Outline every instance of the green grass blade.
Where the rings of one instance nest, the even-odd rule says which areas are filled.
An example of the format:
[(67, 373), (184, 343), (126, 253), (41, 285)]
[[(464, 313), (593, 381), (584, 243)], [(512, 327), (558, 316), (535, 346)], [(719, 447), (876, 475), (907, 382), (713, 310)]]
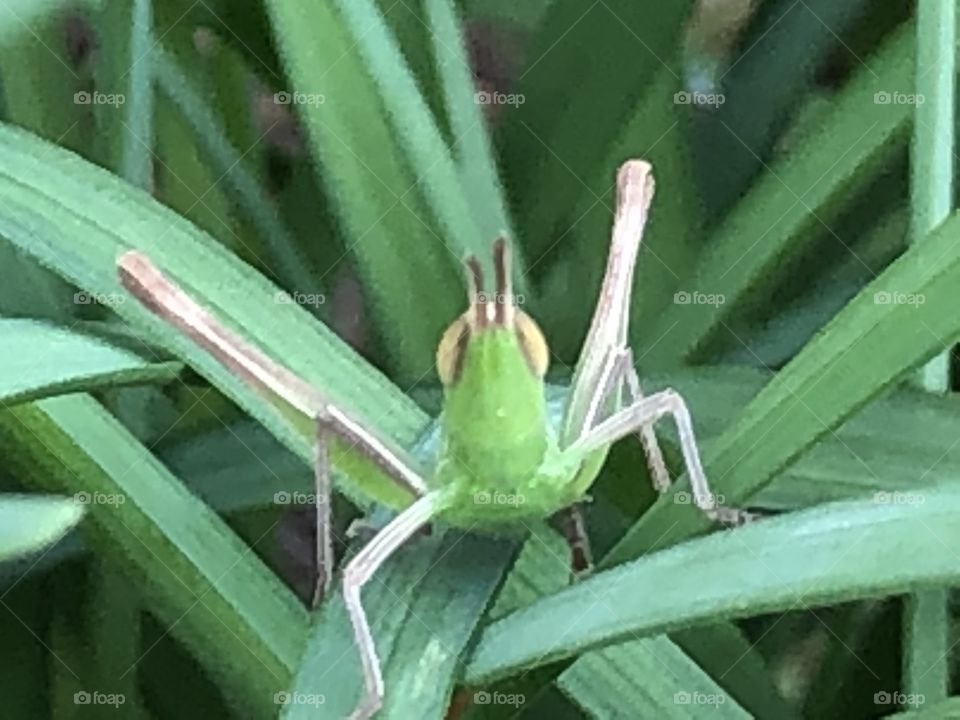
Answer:
[(96, 338), (44, 323), (17, 319), (0, 319), (0, 337), (3, 341), (3, 352), (0, 356), (0, 404), (9, 405), (53, 395), (127, 384), (166, 382), (176, 377), (180, 366), (176, 363), (150, 363), (134, 353), (112, 346)]
[[(452, 0), (425, 0), (428, 23), (431, 29), (434, 54), (443, 88), (445, 104), (455, 142), (453, 150), (462, 180), (463, 194), (469, 201), (482, 238), (493, 238), (505, 231), (508, 237), (515, 238), (498, 175), (495, 156), (489, 138), (482, 105), (478, 100), (474, 77), (464, 45), (464, 34)], [(524, 275), (521, 260), (517, 257), (516, 276), (520, 294), (524, 291), (523, 283)]]
[(68, 396), (17, 407), (0, 413), (0, 436), (9, 453), (7, 458), (23, 481), (40, 488), (80, 495), (89, 513), (82, 529), (85, 539), (100, 552), (111, 556), (140, 590), (148, 607), (188, 648), (222, 686), (228, 702), (244, 712), (267, 715), (275, 709), (271, 688), (288, 683), (302, 648), (308, 614), (293, 595), (216, 514), (197, 499), (96, 402), (84, 396)]
[[(448, 194), (456, 205), (462, 197), (458, 179), (439, 189), (438, 180), (454, 176), (447, 145), (439, 148), (432, 117), (427, 125), (406, 128), (419, 151), (436, 147), (438, 155), (427, 158), (425, 163), (439, 162), (437, 169), (418, 165), (419, 173), (405, 149), (414, 151), (388, 118), (397, 118), (390, 110), (357, 44), (370, 43), (355, 36), (344, 14), (331, 3), (295, 4), (272, 0), (267, 5), (279, 48), (294, 92), (324, 96), (323, 104), (296, 104), (319, 175), (341, 219), (347, 245), (368, 292), (373, 317), (389, 347), (392, 366), (403, 382), (413, 383), (432, 371), (435, 347), (442, 332), (463, 305), (464, 287), (460, 261), (473, 222), (469, 211), (461, 217), (468, 226), (460, 233), (460, 219), (447, 207), (447, 221), (457, 221), (454, 235), (440, 222), (419, 184), (428, 182), (434, 193)], [(390, 95), (395, 103), (410, 102), (408, 110), (425, 123), (422, 98), (404, 96), (397, 87)], [(395, 45), (364, 47), (364, 54), (376, 53), (379, 61), (395, 59)], [(349, 13), (354, 20), (369, 19), (370, 5), (364, 1)], [(402, 69), (393, 69), (408, 90), (411, 81)], [(317, 43), (315, 31), (324, 27), (324, 43)], [(378, 38), (387, 34), (378, 19)], [(418, 309), (415, 318), (408, 310), (413, 307)]]
[(151, 187), (153, 175), (153, 138), (154, 94), (152, 79), (154, 58), (152, 52), (154, 41), (152, 30), (152, 0), (131, 0), (132, 6), (130, 34), (130, 55), (132, 59), (129, 67), (125, 98), (127, 107), (124, 123), (122, 160), (120, 175), (132, 183), (143, 188)]
[(743, 306), (754, 286), (776, 277), (776, 266), (784, 264), (812, 233), (828, 223), (850, 190), (874, 176), (877, 170), (905, 140), (912, 114), (910, 105), (876, 103), (877, 93), (911, 93), (914, 86), (913, 59), (915, 44), (913, 23), (906, 23), (868, 62), (871, 69), (859, 71), (841, 92), (803, 152), (793, 153), (773, 165), (741, 202), (736, 205), (712, 237), (693, 272), (689, 275), (687, 293), (721, 294), (725, 301), (717, 306), (674, 303), (668, 306), (654, 327), (646, 329), (647, 336), (661, 339), (650, 350), (645, 362), (655, 366), (690, 356), (715, 332), (722, 332), (725, 320)]
[[(743, 503), (815, 442), (908, 371), (920, 365), (960, 335), (960, 317), (954, 312), (956, 287), (960, 281), (960, 246), (955, 242), (960, 229), (960, 216), (954, 216), (922, 242), (914, 245), (860, 293), (808, 344), (731, 423), (726, 432), (704, 449), (705, 470), (716, 492), (724, 494), (728, 504)], [(675, 504), (673, 491), (665, 496), (638, 522), (604, 561), (609, 564), (634, 556), (655, 545), (663, 546), (708, 527), (707, 521), (691, 507)]]
[(163, 46), (158, 44), (152, 51), (156, 81), (161, 92), (172, 101), (196, 134), (198, 142), (205, 150), (215, 174), (232, 190), (239, 204), (263, 239), (272, 263), (280, 277), (293, 288), (308, 292), (316, 285), (316, 281), (295, 239), (278, 215), (274, 202), (269, 198), (255, 175), (244, 161), (244, 155), (232, 145), (225, 129), (208, 103), (192, 83), (174, 55)]
[(615, 718), (626, 708), (640, 717), (652, 717), (681, 720), (704, 713), (717, 718), (753, 718), (734, 699), (675, 644), (664, 636), (628, 642), (589, 654), (562, 673), (557, 682), (560, 688), (595, 718)]
[[(911, 235), (913, 240), (923, 242), (926, 235), (948, 217), (954, 205), (954, 170), (957, 33), (956, 2), (918, 6), (916, 81), (917, 103), (914, 113), (914, 131), (911, 158)], [(945, 588), (909, 596), (904, 602), (903, 655), (904, 688), (907, 693), (924, 696), (924, 702), (936, 702), (948, 697), (950, 684), (951, 620), (948, 607), (950, 595)], [(914, 382), (929, 392), (947, 392), (951, 387), (951, 354), (949, 348), (921, 368)]]
[[(618, 0), (584, 4), (578, 0), (557, 0), (551, 4), (526, 54), (527, 60), (513, 91), (525, 97), (524, 105), (508, 110), (502, 130), (502, 154), (512, 161), (504, 169), (517, 212), (519, 230), (531, 261), (540, 258), (577, 217), (566, 218), (585, 191), (584, 185), (601, 177), (609, 188), (615, 167), (601, 167), (623, 126), (647, 88), (668, 61), (673, 61), (692, 2), (646, 3)], [(680, 91), (680, 67), (668, 68)]]
[(84, 508), (72, 498), (62, 498), (38, 496), (5, 494), (0, 496), (0, 562), (13, 559), (41, 549), (56, 542), (80, 521)]
[[(884, 505), (871, 501), (833, 503), (690, 541), (602, 573), (494, 623), (485, 630), (466, 670), (467, 683), (482, 683), (593, 648), (702, 623), (905, 592), (959, 580), (960, 568), (944, 547), (960, 540), (960, 529), (954, 519), (960, 508), (960, 493), (953, 489), (930, 492), (923, 506)], [(644, 597), (643, 603), (622, 603), (628, 597)]]
[[(143, 193), (77, 157), (9, 127), (0, 127), (0, 194), (3, 198), (0, 231), (7, 239), (91, 294), (124, 294), (115, 273), (115, 259), (125, 249), (140, 248), (227, 323), (327, 393), (329, 397), (383, 437), (402, 447), (411, 446), (428, 420), (415, 404), (299, 306), (276, 302), (278, 288), (216, 244), (211, 238)], [(150, 338), (172, 350), (259, 421), (309, 464), (313, 462), (313, 435), (301, 416), (294, 420), (229, 373), (201, 349), (131, 300), (113, 308), (124, 321), (150, 330)], [(342, 487), (360, 501), (371, 497), (402, 507), (409, 497), (365, 462)], [(345, 462), (364, 462), (355, 453), (338, 456)]]

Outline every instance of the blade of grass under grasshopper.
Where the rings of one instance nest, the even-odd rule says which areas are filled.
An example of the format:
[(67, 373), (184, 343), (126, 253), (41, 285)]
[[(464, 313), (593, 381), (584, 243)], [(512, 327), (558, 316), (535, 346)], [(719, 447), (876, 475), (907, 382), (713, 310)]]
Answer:
[[(451, 237), (436, 212), (444, 210), (447, 220), (471, 218), (469, 212), (455, 219), (450, 206), (438, 209), (427, 202), (420, 182), (429, 182), (437, 197), (449, 195), (455, 205), (462, 200), (458, 179), (443, 189), (437, 187), (439, 176), (430, 164), (439, 161), (441, 170), (450, 166), (449, 149), (445, 144), (421, 165), (403, 151), (409, 144), (388, 118), (394, 118), (371, 71), (346, 18), (332, 3), (294, 4), (272, 0), (266, 4), (293, 91), (324, 96), (323, 104), (297, 104), (296, 109), (303, 124), (317, 171), (342, 221), (346, 243), (365, 284), (378, 329), (390, 348), (392, 367), (404, 383), (414, 383), (432, 369), (436, 342), (462, 302), (463, 291), (460, 253), (478, 238), (456, 230)], [(412, 137), (419, 139), (418, 150), (437, 145), (436, 129), (414, 87), (411, 98), (394, 89), (390, 96), (395, 103), (412, 103), (407, 110), (426, 125), (405, 128)], [(393, 43), (365, 49), (390, 63), (397, 60)], [(353, 17), (362, 21), (371, 10), (368, 2), (353, 9)], [(409, 90), (410, 81), (403, 60), (392, 72), (407, 80), (403, 87)], [(324, 43), (315, 41), (318, 27), (324, 28)], [(380, 23), (378, 37), (389, 36)], [(409, 308), (418, 308), (414, 317)]]
[[(954, 556), (942, 549), (960, 540), (955, 514), (960, 510), (960, 492), (953, 488), (929, 492), (923, 506), (883, 505), (870, 501), (833, 503), (693, 540), (598, 574), (486, 627), (465, 671), (467, 683), (483, 683), (588, 650), (696, 624), (785, 610), (902, 593), (960, 580), (960, 569)], [(644, 597), (643, 603), (622, 603), (623, 597)]]
[[(21, 131), (3, 125), (0, 130), (0, 234), (67, 279), (94, 294), (124, 293), (113, 269), (119, 253), (134, 247), (145, 252), (230, 327), (242, 328), (243, 337), (273, 354), (295, 373), (322, 389), (334, 402), (379, 435), (402, 447), (411, 446), (428, 419), (406, 396), (297, 305), (276, 302), (278, 288), (230, 254), (187, 221), (105, 171)], [(262, 423), (288, 447), (312, 465), (313, 429), (303, 416), (291, 416), (237, 379), (204, 351), (132, 301), (114, 306), (122, 320), (150, 329), (149, 338), (169, 348)], [(360, 467), (340, 486), (358, 502), (370, 497), (395, 506), (405, 506), (409, 497), (379, 473), (368, 475)]]
[(805, 236), (829, 223), (848, 192), (874, 175), (884, 162), (906, 139), (913, 106), (893, 103), (880, 104), (875, 100), (877, 93), (911, 93), (913, 86), (914, 25), (906, 22), (867, 63), (876, 76), (866, 69), (859, 71), (837, 97), (817, 133), (824, 141), (809, 142), (805, 152), (793, 153), (772, 165), (771, 169), (730, 213), (715, 233), (688, 279), (691, 291), (722, 295), (725, 301), (717, 306), (684, 304), (669, 305), (654, 327), (645, 329), (649, 337), (660, 338), (644, 360), (653, 367), (681, 358), (691, 359), (711, 334), (722, 331), (724, 321), (742, 305), (755, 285), (777, 276), (775, 268), (797, 249)]
[(8, 453), (6, 458), (22, 481), (49, 490), (87, 494), (88, 519), (81, 528), (85, 541), (120, 567), (141, 592), (146, 605), (189, 649), (223, 688), (225, 698), (239, 711), (267, 715), (275, 710), (272, 687), (288, 683), (302, 648), (307, 614), (295, 597), (215, 513), (200, 502), (94, 400), (76, 395), (39, 401), (0, 412), (0, 437)]
[[(704, 449), (704, 466), (716, 492), (724, 494), (729, 505), (745, 502), (813, 444), (906, 373), (942, 350), (960, 336), (960, 317), (954, 312), (956, 288), (960, 278), (960, 248), (955, 241), (960, 229), (960, 216), (954, 215), (923, 241), (914, 245), (863, 290), (732, 420), (727, 430)], [(685, 485), (683, 481), (654, 505), (602, 562), (606, 566), (704, 530), (709, 524), (691, 508), (675, 503), (674, 493)]]
[[(401, 720), (412, 717), (440, 720), (445, 717), (460, 655), (473, 634), (473, 630), (516, 551), (515, 543), (450, 532), (427, 537), (416, 537), (377, 573), (377, 580), (364, 589), (364, 605), (371, 620), (386, 684), (385, 702), (377, 717)], [(346, 717), (355, 706), (363, 685), (352, 631), (339, 591), (323, 607), (311, 627), (304, 658), (290, 692), (292, 698), (282, 716), (285, 720)], [(315, 704), (300, 698), (322, 698)]]
[(163, 383), (175, 378), (180, 368), (178, 363), (150, 363), (134, 353), (112, 346), (101, 340), (49, 324), (29, 320), (13, 319), (0, 319), (0, 341), (4, 350), (0, 355), (0, 404), (7, 406), (47, 396), (126, 384)]

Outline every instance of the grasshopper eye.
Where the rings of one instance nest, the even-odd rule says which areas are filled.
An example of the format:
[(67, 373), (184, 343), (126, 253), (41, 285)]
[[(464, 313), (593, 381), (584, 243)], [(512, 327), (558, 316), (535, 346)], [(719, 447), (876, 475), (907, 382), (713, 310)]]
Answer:
[(544, 377), (549, 363), (549, 350), (543, 334), (536, 322), (528, 315), (520, 310), (516, 310), (514, 321), (515, 331), (523, 353), (532, 372), (538, 377)]
[(470, 330), (469, 322), (466, 313), (455, 320), (445, 331), (438, 346), (436, 357), (436, 362), (439, 376), (444, 386), (453, 384), (459, 375)]

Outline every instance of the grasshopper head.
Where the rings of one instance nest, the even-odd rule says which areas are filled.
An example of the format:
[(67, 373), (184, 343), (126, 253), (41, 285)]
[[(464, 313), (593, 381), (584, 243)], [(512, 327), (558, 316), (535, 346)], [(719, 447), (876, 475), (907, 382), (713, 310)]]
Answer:
[(509, 253), (505, 240), (501, 237), (494, 243), (495, 292), (484, 291), (482, 267), (475, 257), (470, 257), (466, 262), (468, 268), (469, 308), (449, 326), (443, 335), (437, 350), (437, 365), (442, 384), (448, 388), (461, 383), (465, 371), (476, 366), (476, 370), (506, 370), (522, 361), (528, 374), (540, 380), (548, 367), (549, 351), (542, 332), (531, 317), (516, 307), (510, 279)]
[[(509, 259), (505, 241), (499, 238), (494, 246), (495, 289), (492, 293), (484, 289), (481, 267), (474, 257), (468, 260), (470, 297), (468, 309), (446, 330), (438, 348), (437, 363), (444, 390), (442, 426), (447, 462), (443, 465), (446, 471), (470, 483), (475, 492), (518, 487), (535, 475), (546, 449), (548, 433), (543, 378), (550, 354), (542, 334), (534, 321), (517, 307), (510, 284)], [(443, 482), (454, 481), (448, 476)]]

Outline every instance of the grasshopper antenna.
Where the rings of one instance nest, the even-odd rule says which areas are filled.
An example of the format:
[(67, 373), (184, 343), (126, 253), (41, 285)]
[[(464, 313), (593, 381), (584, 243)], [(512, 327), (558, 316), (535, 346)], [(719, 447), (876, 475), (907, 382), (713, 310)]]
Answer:
[(509, 249), (505, 238), (502, 234), (494, 243), (495, 293), (495, 307), (494, 324), (509, 327), (513, 325), (514, 315), (514, 302), (511, 285), (510, 262)]
[(479, 262), (475, 256), (471, 256), (465, 261), (470, 273), (469, 280), (470, 301), (474, 314), (474, 328), (481, 329), (486, 327), (488, 323), (487, 305), (488, 299), (487, 294), (483, 291), (484, 285), (483, 271)]

